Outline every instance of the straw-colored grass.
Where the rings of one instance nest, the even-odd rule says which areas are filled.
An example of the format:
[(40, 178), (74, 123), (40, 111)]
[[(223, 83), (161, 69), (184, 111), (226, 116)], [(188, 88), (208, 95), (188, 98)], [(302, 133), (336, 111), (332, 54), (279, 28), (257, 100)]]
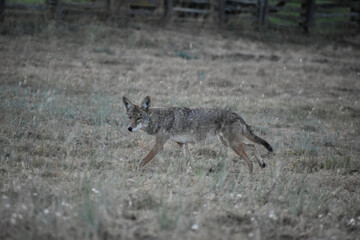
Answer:
[[(0, 36), (0, 200), (0, 239), (279, 239), (357, 239), (360, 231), (360, 161), (360, 86), (359, 49), (325, 42), (309, 45), (284, 43), (278, 44), (221, 34), (213, 30), (160, 28), (143, 25), (136, 29), (130, 28), (121, 29), (94, 24), (70, 31), (63, 27), (55, 27), (31, 36), (20, 34)], [(196, 161), (188, 165), (183, 154), (176, 144), (168, 143), (160, 154), (141, 170), (136, 170), (139, 162), (151, 148), (153, 139), (141, 132), (131, 133), (127, 131), (127, 121), (121, 98), (123, 94), (135, 101), (141, 101), (144, 96), (150, 95), (154, 106), (214, 107), (231, 109), (239, 114), (254, 127), (254, 131), (272, 144), (276, 152), (270, 156), (260, 145), (259, 149), (268, 166), (264, 170), (255, 164), (254, 172), (251, 176), (243, 160), (216, 141), (190, 146)]]

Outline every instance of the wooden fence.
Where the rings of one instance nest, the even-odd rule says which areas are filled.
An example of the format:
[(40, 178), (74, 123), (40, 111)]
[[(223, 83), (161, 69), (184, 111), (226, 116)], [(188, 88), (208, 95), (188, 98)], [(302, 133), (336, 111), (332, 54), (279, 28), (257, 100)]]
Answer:
[[(360, 30), (360, 0), (95, 0), (78, 2), (71, 2), (71, 0), (45, 0), (41, 3), (37, 4), (22, 4), (14, 3), (10, 0), (0, 0), (0, 21), (8, 11), (25, 10), (29, 11), (48, 12), (61, 18), (70, 14), (101, 14), (107, 16), (111, 16), (123, 14), (130, 16), (149, 15), (160, 18), (167, 22), (177, 19), (184, 19), (201, 17), (206, 18), (210, 16), (217, 18), (222, 22), (225, 22), (233, 16), (247, 16), (251, 18), (261, 26), (265, 28), (288, 29), (302, 30), (307, 32), (317, 29), (348, 29), (358, 31)], [(119, 11), (120, 8), (127, 11)]]
[(347, 29), (355, 29), (359, 30), (360, 26), (360, 0), (345, 0), (341, 1), (337, 0), (302, 0), (272, 1), (270, 0), (266, 10), (268, 15), (265, 24), (270, 27), (280, 29), (298, 29), (300, 28), (307, 32), (313, 29), (335, 29), (340, 27), (342, 30)]
[[(39, 13), (41, 14), (48, 13), (52, 15), (56, 15), (60, 17), (60, 19), (63, 15), (70, 14), (97, 14), (100, 12), (102, 13), (109, 9), (110, 0), (101, 1), (85, 2), (81, 3), (56, 0), (45, 0), (40, 3), (18, 3), (19, 1), (14, 2), (10, 1), (0, 0), (0, 15), (4, 17), (7, 11), (13, 13), (24, 14), (24, 12), (29, 13)], [(1, 9), (1, 1), (5, 2)]]
[(167, 21), (168, 21), (173, 18), (178, 18), (182, 19), (189, 18), (196, 18), (201, 17), (205, 18), (214, 12), (213, 10), (214, 2), (211, 0), (167, 0), (167, 6), (166, 17)]
[(220, 20), (223, 21), (227, 21), (229, 17), (236, 15), (246, 15), (250, 16), (255, 17), (259, 14), (259, 10), (258, 3), (259, 5), (259, 0), (223, 0), (221, 1), (220, 2)]

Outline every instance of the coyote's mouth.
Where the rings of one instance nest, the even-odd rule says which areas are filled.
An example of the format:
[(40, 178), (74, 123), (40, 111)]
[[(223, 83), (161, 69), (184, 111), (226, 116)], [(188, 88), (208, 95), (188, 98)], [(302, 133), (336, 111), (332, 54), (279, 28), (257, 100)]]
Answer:
[(128, 130), (131, 132), (134, 132), (141, 128), (142, 127), (142, 123), (139, 123), (135, 128), (129, 127), (128, 126)]

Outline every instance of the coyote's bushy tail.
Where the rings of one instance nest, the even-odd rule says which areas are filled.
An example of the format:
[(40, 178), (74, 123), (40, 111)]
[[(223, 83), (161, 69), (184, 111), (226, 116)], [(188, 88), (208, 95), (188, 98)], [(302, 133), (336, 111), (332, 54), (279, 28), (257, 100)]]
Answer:
[(247, 130), (245, 136), (248, 138), (252, 141), (259, 144), (263, 145), (268, 151), (273, 152), (273, 148), (272, 147), (268, 142), (261, 138), (255, 135), (252, 131), (250, 127), (250, 126), (247, 125)]

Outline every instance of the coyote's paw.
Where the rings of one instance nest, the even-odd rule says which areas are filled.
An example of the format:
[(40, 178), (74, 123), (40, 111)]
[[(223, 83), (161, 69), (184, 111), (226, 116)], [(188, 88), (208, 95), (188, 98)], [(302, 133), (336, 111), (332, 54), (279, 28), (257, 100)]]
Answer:
[(266, 167), (266, 163), (264, 161), (260, 166), (263, 168), (265, 168)]

